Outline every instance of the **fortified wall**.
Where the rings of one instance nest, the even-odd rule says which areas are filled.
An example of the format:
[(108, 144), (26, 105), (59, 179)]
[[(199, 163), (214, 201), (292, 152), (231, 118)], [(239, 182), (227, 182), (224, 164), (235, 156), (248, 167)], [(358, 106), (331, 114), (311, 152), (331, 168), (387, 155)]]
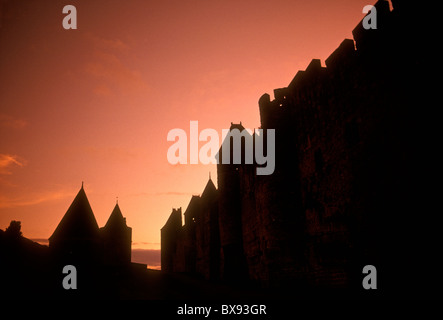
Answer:
[[(346, 288), (361, 287), (362, 267), (368, 264), (375, 265), (390, 281), (386, 286), (396, 287), (402, 280), (401, 265), (418, 266), (420, 257), (428, 256), (428, 250), (415, 248), (415, 237), (425, 237), (425, 232), (416, 228), (421, 223), (416, 220), (427, 186), (417, 170), (422, 161), (418, 151), (428, 114), (425, 109), (417, 113), (429, 89), (425, 83), (427, 53), (420, 44), (421, 31), (419, 24), (410, 29), (411, 20), (419, 23), (423, 8), (404, 1), (392, 1), (393, 11), (386, 0), (375, 3), (377, 11), (377, 29), (364, 29), (361, 22), (353, 30), (354, 41), (346, 38), (325, 61), (325, 68), (318, 59), (313, 59), (304, 71), (299, 71), (287, 87), (275, 89), (273, 95), (265, 94), (259, 99), (259, 109), (262, 129), (276, 129), (276, 168), (271, 176), (256, 176), (256, 165), (218, 164), (218, 190), (211, 187), (211, 196), (193, 197), (185, 214), (185, 223), (182, 227), (181, 209), (173, 211), (162, 231), (162, 271), (197, 273), (209, 279), (219, 278), (252, 281), (265, 287), (296, 286), (300, 288)], [(231, 129), (242, 129), (241, 125), (232, 124)]]

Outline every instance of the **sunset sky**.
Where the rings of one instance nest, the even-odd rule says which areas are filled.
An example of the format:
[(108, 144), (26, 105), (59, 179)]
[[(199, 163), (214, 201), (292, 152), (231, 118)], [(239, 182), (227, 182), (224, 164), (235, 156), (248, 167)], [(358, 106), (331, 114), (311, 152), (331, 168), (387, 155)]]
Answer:
[[(344, 38), (352, 38), (351, 31), (363, 17), (362, 8), (376, 1), (360, 0), (248, 0), (244, 1), (218, 0), (179, 1), (121, 0), (60, 1), (52, 0), (0, 0), (0, 229), (5, 229), (11, 220), (21, 220), (23, 236), (33, 239), (47, 239), (52, 233), (81, 187), (82, 181), (99, 226), (104, 226), (118, 198), (119, 206), (133, 232), (133, 250), (160, 249), (160, 230), (174, 207), (186, 208), (191, 196), (202, 193), (210, 171), (216, 183), (216, 165), (170, 165), (167, 160), (167, 150), (173, 144), (166, 139), (169, 130), (182, 127), (188, 134), (190, 121), (198, 120), (200, 129), (212, 128), (221, 133), (222, 128), (229, 128), (231, 121), (252, 129), (259, 126), (258, 100), (263, 93), (272, 93), (273, 89), (287, 86), (298, 70), (305, 69), (312, 58), (326, 59)], [(62, 25), (63, 17), (62, 9), (69, 3), (77, 8), (77, 30), (65, 30)]]

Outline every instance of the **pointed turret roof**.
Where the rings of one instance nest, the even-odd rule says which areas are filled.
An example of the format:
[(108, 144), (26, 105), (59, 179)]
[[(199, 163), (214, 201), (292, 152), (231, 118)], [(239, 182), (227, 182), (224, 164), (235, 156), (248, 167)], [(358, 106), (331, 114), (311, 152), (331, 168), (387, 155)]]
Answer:
[(210, 177), (201, 196), (202, 199), (214, 194), (218, 191), (217, 190), (211, 178)]
[(54, 232), (49, 239), (50, 242), (61, 240), (78, 239), (91, 239), (99, 236), (99, 228), (88, 200), (82, 184), (82, 187), (58, 225)]
[(126, 226), (126, 220), (123, 216), (119, 207), (118, 203), (117, 202), (104, 228), (113, 228), (122, 226)]

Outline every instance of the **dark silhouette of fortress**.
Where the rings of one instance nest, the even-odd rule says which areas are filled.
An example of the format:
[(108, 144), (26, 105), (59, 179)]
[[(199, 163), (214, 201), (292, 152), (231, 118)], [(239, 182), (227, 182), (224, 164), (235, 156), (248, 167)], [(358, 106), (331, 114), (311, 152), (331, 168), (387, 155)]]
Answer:
[[(181, 208), (175, 209), (161, 231), (161, 269), (168, 272), (184, 272), (199, 275), (209, 279), (224, 279), (236, 282), (249, 281), (264, 287), (290, 287), (296, 289), (329, 288), (344, 288), (362, 290), (362, 270), (365, 265), (373, 265), (378, 269), (381, 291), (405, 293), (418, 288), (428, 288), (441, 266), (437, 252), (440, 243), (433, 226), (420, 217), (422, 212), (429, 212), (428, 192), (430, 188), (424, 157), (419, 148), (427, 148), (427, 124), (432, 115), (427, 108), (426, 50), (421, 44), (423, 7), (403, 1), (392, 1), (392, 12), (387, 1), (378, 1), (375, 5), (377, 12), (377, 29), (364, 29), (361, 21), (353, 31), (354, 41), (346, 38), (325, 61), (326, 68), (315, 58), (304, 71), (299, 71), (287, 87), (274, 89), (274, 100), (266, 93), (258, 101), (262, 129), (276, 129), (276, 166), (273, 175), (256, 175), (256, 164), (218, 164), (218, 191), (210, 179), (201, 196), (193, 196), (186, 211), (183, 226)], [(243, 129), (242, 124), (231, 124), (231, 129)], [(420, 279), (408, 273), (419, 274)]]
[(184, 213), (185, 224), (182, 228), (182, 208), (174, 209), (166, 224), (161, 231), (161, 260), (162, 270), (169, 271), (196, 273), (203, 275), (208, 279), (218, 279), (220, 276), (220, 250), (218, 194), (217, 189), (210, 178), (201, 196), (193, 196), (189, 204), (187, 209)]
[[(41, 299), (50, 298), (64, 299), (91, 298), (115, 298), (120, 296), (122, 291), (126, 292), (126, 287), (136, 288), (134, 275), (139, 276), (140, 271), (146, 271), (146, 265), (131, 262), (131, 247), (132, 229), (126, 225), (126, 221), (117, 203), (104, 227), (99, 228), (88, 200), (82, 184), (81, 188), (72, 203), (49, 239), (49, 246), (41, 245), (22, 236), (20, 222), (12, 221), (10, 226), (4, 231), (0, 230), (0, 275), (2, 296), (9, 298), (31, 298), (36, 297)], [(67, 290), (62, 285), (62, 281), (65, 276), (62, 271), (66, 265), (74, 266), (78, 275), (78, 288), (74, 290)]]
[(55, 257), (63, 261), (95, 263), (110, 265), (124, 265), (131, 263), (131, 251), (132, 229), (126, 225), (126, 220), (123, 216), (117, 202), (104, 228), (99, 228), (88, 200), (82, 184), (81, 188), (74, 200), (52, 235), (49, 237), (49, 247)]
[[(219, 164), (217, 187), (210, 177), (201, 196), (193, 196), (185, 212), (175, 208), (161, 231), (161, 271), (147, 270), (145, 265), (131, 263), (131, 233), (117, 203), (104, 227), (99, 228), (86, 195), (82, 187), (49, 240), (49, 248), (22, 237), (19, 222), (13, 221), (5, 231), (0, 230), (0, 291), (3, 298), (122, 298), (171, 299), (287, 299), (325, 292), (335, 299), (343, 291), (346, 297), (401, 297), (441, 297), (442, 245), (438, 187), (439, 179), (435, 153), (439, 150), (439, 110), (435, 106), (437, 91), (429, 85), (438, 76), (430, 59), (432, 46), (424, 36), (432, 31), (425, 25), (428, 7), (413, 2), (392, 0), (393, 11), (386, 1), (377, 1), (377, 29), (365, 30), (360, 22), (353, 31), (354, 40), (345, 39), (326, 60), (324, 68), (316, 58), (303, 71), (299, 71), (287, 87), (274, 90), (273, 99), (266, 93), (258, 101), (262, 129), (275, 129), (275, 171), (270, 175), (256, 175), (257, 164)], [(365, 291), (362, 287), (362, 268), (371, 264), (377, 268), (377, 290)], [(70, 291), (63, 288), (63, 266), (70, 264), (78, 269), (78, 288)], [(243, 130), (243, 124), (231, 124), (231, 129)], [(245, 139), (256, 139), (256, 134), (245, 133)], [(177, 307), (169, 308), (177, 316)], [(198, 277), (218, 281), (201, 281)]]

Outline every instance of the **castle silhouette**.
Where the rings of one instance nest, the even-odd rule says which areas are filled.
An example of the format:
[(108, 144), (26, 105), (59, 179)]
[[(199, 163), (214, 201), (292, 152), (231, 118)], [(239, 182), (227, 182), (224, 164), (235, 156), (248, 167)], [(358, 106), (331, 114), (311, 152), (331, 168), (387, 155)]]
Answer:
[[(209, 180), (201, 196), (193, 196), (185, 212), (182, 226), (182, 208), (174, 209), (161, 231), (161, 262), (163, 271), (191, 274), (209, 279), (222, 279), (236, 283), (252, 283), (265, 288), (287, 287), (297, 290), (342, 288), (362, 291), (362, 270), (365, 265), (374, 265), (382, 276), (383, 293), (405, 294), (430, 288), (442, 265), (436, 253), (441, 242), (433, 225), (419, 218), (420, 213), (430, 210), (428, 170), (420, 148), (431, 149), (427, 126), (433, 116), (429, 108), (422, 112), (418, 107), (423, 105), (426, 92), (430, 92), (425, 83), (427, 52), (421, 44), (423, 7), (407, 1), (392, 1), (392, 12), (387, 1), (379, 0), (375, 5), (377, 12), (377, 29), (365, 29), (361, 21), (352, 32), (354, 40), (345, 39), (325, 61), (325, 68), (318, 59), (313, 59), (304, 71), (299, 71), (287, 87), (274, 89), (274, 99), (263, 93), (258, 102), (262, 129), (276, 129), (276, 171), (270, 176), (256, 176), (256, 164), (217, 164), (218, 188)], [(231, 124), (231, 129), (244, 130), (242, 124)], [(410, 270), (422, 278), (411, 277)]]
[[(41, 245), (22, 236), (20, 229), (21, 223), (13, 220), (10, 226), (4, 231), (0, 230), (0, 266), (1, 294), (6, 298), (29, 298), (38, 297), (42, 299), (76, 299), (115, 298), (121, 296), (121, 291), (125, 292), (136, 283), (143, 279), (143, 274), (147, 266), (143, 264), (131, 262), (131, 247), (132, 229), (127, 225), (117, 202), (104, 227), (99, 228), (82, 184), (81, 188), (49, 239), (49, 246)], [(67, 290), (61, 285), (64, 275), (62, 271), (64, 266), (73, 266), (78, 274), (78, 287), (74, 290)], [(133, 294), (141, 294), (142, 289)]]
[(99, 228), (83, 187), (83, 182), (82, 186), (75, 198), (53, 233), (49, 238), (49, 247), (53, 255), (58, 259), (65, 261), (72, 260), (72, 263), (77, 262), (98, 263), (108, 265), (122, 265), (129, 264), (131, 260), (132, 229), (126, 225), (126, 220), (123, 216), (117, 202), (104, 227)]
[[(161, 230), (161, 271), (152, 276), (143, 264), (141, 269), (131, 262), (131, 232), (117, 203), (104, 227), (99, 228), (83, 186), (49, 239), (49, 248), (26, 239), (17, 232), (17, 222), (7, 231), (0, 230), (0, 278), (2, 294), (15, 297), (74, 297), (99, 298), (114, 297), (183, 298), (231, 297), (238, 292), (241, 299), (254, 296), (256, 289), (269, 289), (259, 298), (305, 297), (305, 293), (326, 289), (345, 289), (351, 298), (366, 293), (362, 287), (362, 268), (367, 265), (375, 266), (380, 277), (376, 293), (390, 297), (436, 297), (435, 292), (441, 297), (441, 229), (435, 204), (440, 197), (435, 190), (437, 166), (431, 161), (436, 147), (435, 119), (439, 119), (432, 103), (436, 93), (428, 87), (432, 70), (428, 65), (429, 44), (423, 43), (425, 7), (405, 1), (392, 0), (392, 12), (387, 1), (380, 0), (375, 5), (377, 12), (377, 29), (364, 29), (361, 22), (352, 30), (354, 40), (346, 39), (325, 61), (325, 67), (314, 58), (304, 71), (299, 71), (287, 87), (274, 89), (274, 99), (268, 94), (262, 95), (258, 102), (262, 129), (275, 129), (275, 172), (271, 175), (256, 175), (257, 164), (217, 164), (217, 188), (210, 177), (201, 195), (192, 197), (186, 210), (174, 209)], [(65, 290), (61, 287), (62, 267), (70, 263), (79, 268), (79, 290)], [(217, 286), (218, 280), (232, 284), (232, 288)], [(244, 130), (243, 125), (231, 123), (231, 129)], [(209, 284), (195, 281), (196, 277), (211, 280)], [(335, 298), (340, 290), (327, 291)], [(241, 290), (252, 287), (254, 292)], [(192, 277), (181, 278), (184, 273)]]

